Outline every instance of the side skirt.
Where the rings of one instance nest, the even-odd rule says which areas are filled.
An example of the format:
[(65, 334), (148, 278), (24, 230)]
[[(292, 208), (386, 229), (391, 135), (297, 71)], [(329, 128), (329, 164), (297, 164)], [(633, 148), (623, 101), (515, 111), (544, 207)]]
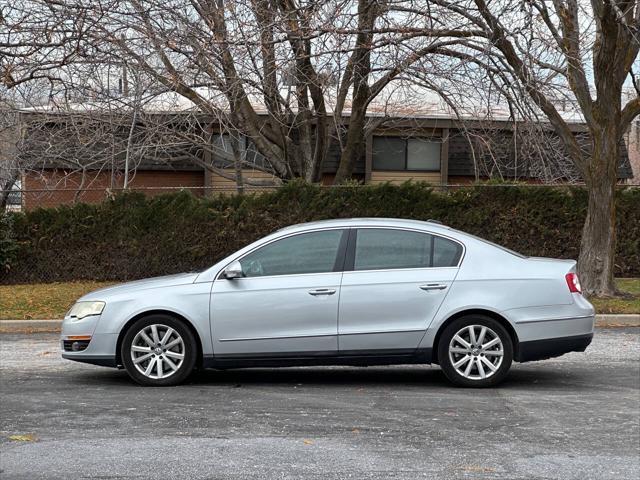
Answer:
[(203, 368), (216, 368), (220, 369), (231, 368), (274, 367), (309, 366), (328, 366), (333, 365), (356, 366), (390, 365), (403, 364), (426, 364), (431, 363), (431, 349), (403, 349), (399, 350), (362, 350), (337, 352), (297, 352), (259, 353), (245, 354), (205, 355), (203, 361)]

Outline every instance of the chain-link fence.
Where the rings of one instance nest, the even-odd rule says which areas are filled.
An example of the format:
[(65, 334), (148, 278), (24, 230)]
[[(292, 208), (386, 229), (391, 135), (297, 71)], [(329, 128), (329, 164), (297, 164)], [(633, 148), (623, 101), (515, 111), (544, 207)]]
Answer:
[[(198, 197), (226, 194), (232, 195), (238, 193), (238, 189), (234, 187), (185, 187), (162, 186), (158, 187), (138, 187), (126, 189), (120, 188), (85, 188), (79, 189), (75, 188), (45, 189), (17, 189), (9, 191), (0, 191), (0, 198), (6, 197), (6, 211), (27, 211), (39, 208), (51, 208), (66, 205), (72, 205), (80, 203), (96, 204), (111, 199), (124, 192), (140, 192), (149, 197), (181, 191), (187, 191)], [(244, 186), (241, 191), (245, 193), (253, 193), (271, 191), (279, 187), (273, 186)]]
[[(67, 188), (45, 189), (14, 189), (10, 191), (0, 190), (0, 198), (5, 198), (5, 210), (10, 211), (27, 211), (39, 208), (50, 208), (81, 203), (95, 204), (111, 199), (124, 192), (140, 192), (149, 197), (181, 191), (187, 191), (198, 197), (212, 196), (217, 194), (234, 195), (240, 193), (257, 193), (273, 191), (280, 186), (256, 185), (244, 185), (240, 190), (234, 185), (223, 185), (214, 187), (186, 186), (165, 186), (122, 188)], [(485, 189), (526, 188), (548, 188), (550, 185), (538, 183), (481, 183), (473, 184), (460, 184), (433, 185), (434, 188), (440, 191), (473, 187)], [(323, 185), (322, 188), (354, 188), (368, 186), (361, 184), (349, 184), (344, 186), (338, 185)], [(580, 188), (584, 185), (570, 184), (559, 184), (550, 186), (557, 189)], [(631, 188), (639, 188), (640, 185), (620, 184), (618, 189)]]

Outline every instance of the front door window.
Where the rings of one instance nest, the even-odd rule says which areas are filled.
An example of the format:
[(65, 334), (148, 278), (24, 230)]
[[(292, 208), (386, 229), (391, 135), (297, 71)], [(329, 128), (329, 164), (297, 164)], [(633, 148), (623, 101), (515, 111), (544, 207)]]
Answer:
[(240, 260), (244, 276), (251, 277), (322, 273), (336, 271), (336, 264), (343, 230), (327, 230), (291, 236), (271, 243), (247, 255)]

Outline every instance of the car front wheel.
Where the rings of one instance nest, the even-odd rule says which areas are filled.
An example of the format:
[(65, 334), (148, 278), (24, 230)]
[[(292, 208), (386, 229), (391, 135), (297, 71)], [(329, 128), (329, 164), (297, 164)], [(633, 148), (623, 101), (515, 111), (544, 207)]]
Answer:
[(443, 372), (450, 381), (458, 386), (471, 387), (487, 387), (495, 385), (502, 381), (507, 374), (513, 359), (513, 343), (509, 334), (499, 322), (489, 317), (481, 315), (469, 315), (455, 320), (444, 329), (438, 344), (438, 359)]
[(167, 386), (181, 384), (193, 370), (196, 362), (197, 348), (195, 339), (189, 328), (182, 322), (168, 315), (151, 315), (135, 322), (127, 331), (123, 339), (121, 350), (122, 362), (131, 378), (140, 384), (148, 386)]

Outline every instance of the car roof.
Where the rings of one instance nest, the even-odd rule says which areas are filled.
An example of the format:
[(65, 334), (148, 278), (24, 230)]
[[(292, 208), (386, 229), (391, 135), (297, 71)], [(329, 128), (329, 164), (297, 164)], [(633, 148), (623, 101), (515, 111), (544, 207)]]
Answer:
[(389, 218), (376, 218), (370, 217), (368, 218), (356, 218), (334, 219), (322, 220), (297, 224), (282, 228), (277, 232), (292, 231), (296, 230), (299, 231), (316, 228), (372, 226), (418, 228), (422, 229), (426, 227), (431, 230), (451, 231), (451, 228), (435, 220), (430, 220), (424, 221), (411, 219)]

